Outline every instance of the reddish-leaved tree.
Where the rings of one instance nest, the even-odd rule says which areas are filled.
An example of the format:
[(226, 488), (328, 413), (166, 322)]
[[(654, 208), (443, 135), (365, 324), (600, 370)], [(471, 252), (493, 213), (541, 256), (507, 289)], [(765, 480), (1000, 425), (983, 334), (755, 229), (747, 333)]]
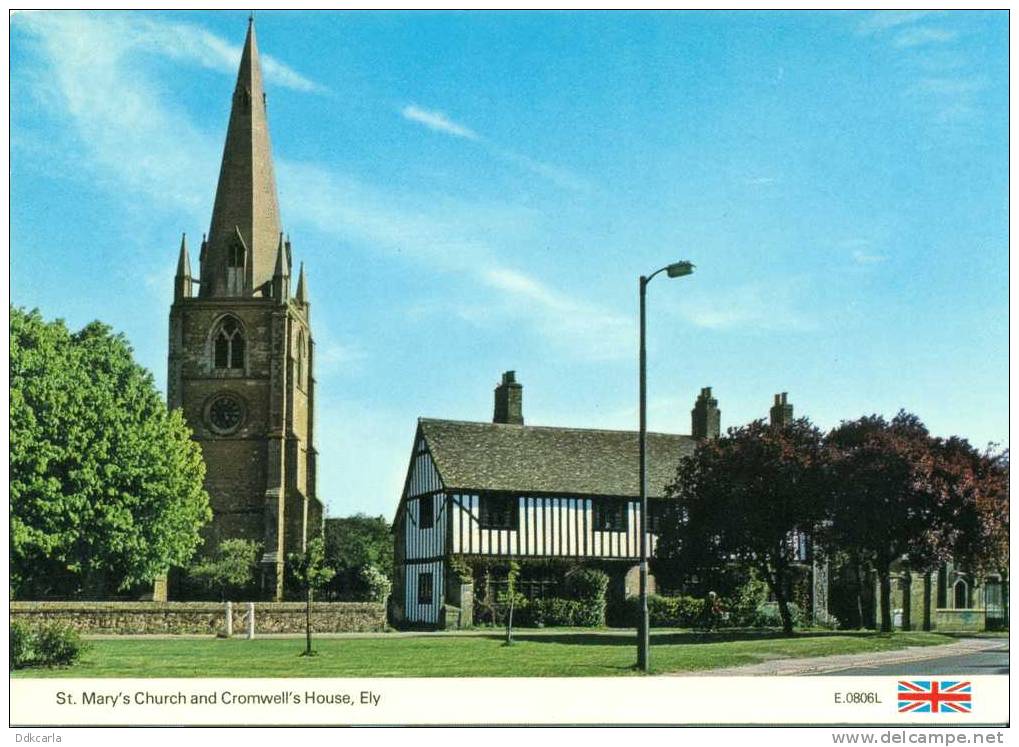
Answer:
[(742, 562), (757, 569), (777, 601), (785, 634), (792, 634), (793, 624), (789, 604), (796, 563), (803, 559), (800, 537), (809, 536), (822, 517), (825, 506), (822, 434), (805, 418), (777, 427), (758, 420), (740, 428), (731, 428), (724, 437), (700, 443), (694, 454), (682, 460), (669, 494), (674, 500), (662, 525), (655, 558), (662, 566), (683, 568), (685, 573), (714, 570), (729, 563)]

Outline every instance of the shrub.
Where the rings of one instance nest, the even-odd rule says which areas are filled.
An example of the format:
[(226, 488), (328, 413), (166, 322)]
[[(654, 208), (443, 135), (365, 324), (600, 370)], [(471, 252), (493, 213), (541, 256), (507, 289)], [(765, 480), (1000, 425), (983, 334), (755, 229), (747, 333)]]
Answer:
[(606, 604), (603, 596), (597, 598), (581, 600), (576, 600), (573, 617), (574, 617), (573, 625), (580, 627), (601, 627), (605, 625), (606, 619)]
[(11, 670), (23, 668), (29, 665), (34, 657), (34, 633), (26, 623), (19, 621), (11, 621), (10, 626), (10, 648), (9, 653)]
[(609, 578), (607, 574), (601, 570), (589, 568), (581, 568), (567, 576), (565, 587), (567, 597), (576, 600), (588, 600), (605, 599)]
[(461, 556), (453, 556), (449, 563), (449, 568), (452, 575), (462, 584), (474, 583), (473, 570), (470, 564)]
[(53, 624), (41, 628), (38, 632), (35, 645), (36, 657), (36, 663), (46, 666), (57, 666), (70, 665), (78, 659), (86, 646), (77, 631), (67, 625)]
[[(648, 600), (649, 621), (652, 627), (693, 627), (701, 623), (705, 609), (705, 600), (687, 596), (673, 596), (649, 595)], [(640, 597), (632, 597), (626, 601), (626, 625), (631, 626), (636, 626), (639, 618), (640, 608)]]
[(23, 622), (15, 621), (10, 624), (10, 661), (11, 669), (17, 669), (33, 666), (63, 666), (73, 664), (87, 647), (77, 632), (69, 626), (60, 624), (51, 624), (35, 629)]
[(374, 565), (370, 564), (363, 567), (360, 572), (360, 576), (362, 580), (368, 588), (371, 600), (377, 602), (384, 603), (391, 593), (392, 583), (382, 570)]
[[(782, 621), (777, 602), (766, 602), (758, 606), (753, 622), (754, 627), (782, 627)], [(801, 623), (801, 614), (800, 607), (794, 603), (789, 602), (787, 606), (792, 620), (793, 626), (798, 627)]]
[(737, 588), (730, 597), (723, 600), (723, 605), (729, 614), (729, 624), (738, 627), (754, 626), (758, 608), (766, 602), (768, 593), (767, 585), (764, 581), (751, 574), (747, 581)]
[(547, 598), (519, 601), (514, 611), (514, 622), (521, 627), (552, 627), (559, 626), (582, 627), (602, 627), (605, 623), (605, 606), (603, 600), (583, 600), (559, 598)]

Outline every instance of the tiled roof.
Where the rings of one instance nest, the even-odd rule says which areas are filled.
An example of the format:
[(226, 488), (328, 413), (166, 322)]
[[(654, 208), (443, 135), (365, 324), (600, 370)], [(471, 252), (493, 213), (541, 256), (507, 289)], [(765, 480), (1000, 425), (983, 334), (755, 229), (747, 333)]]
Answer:
[[(445, 486), (464, 490), (530, 492), (553, 494), (639, 496), (639, 441), (637, 432), (513, 425), (429, 419), (421, 418), (419, 425)], [(693, 452), (695, 441), (690, 436), (655, 433), (648, 433), (648, 495), (662, 498), (665, 486), (673, 481), (680, 458)]]

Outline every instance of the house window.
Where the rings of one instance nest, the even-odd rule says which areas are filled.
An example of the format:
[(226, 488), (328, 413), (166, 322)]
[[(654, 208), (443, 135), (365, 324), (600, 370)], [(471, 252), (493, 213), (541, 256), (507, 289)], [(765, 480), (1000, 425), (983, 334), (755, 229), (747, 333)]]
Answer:
[(434, 525), (434, 496), (426, 496), (419, 499), (419, 528), (424, 529), (431, 529)]
[(214, 368), (219, 369), (244, 369), (245, 339), (240, 323), (233, 317), (227, 317), (220, 324), (214, 336)]
[(595, 530), (604, 531), (627, 531), (627, 506), (626, 502), (618, 500), (603, 499), (594, 501), (593, 510), (593, 521)]
[(418, 579), (418, 604), (425, 605), (431, 605), (433, 600), (433, 574), (429, 572), (419, 574)]
[(512, 530), (517, 528), (517, 502), (515, 498), (510, 496), (482, 495), (480, 499), (480, 509), (479, 524), (482, 529), (508, 529)]

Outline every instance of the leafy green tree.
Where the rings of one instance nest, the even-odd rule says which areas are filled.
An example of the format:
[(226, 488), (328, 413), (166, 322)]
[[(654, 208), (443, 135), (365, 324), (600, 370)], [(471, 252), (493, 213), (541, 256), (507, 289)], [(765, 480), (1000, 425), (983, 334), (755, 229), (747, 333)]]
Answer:
[(525, 601), (524, 595), (518, 591), (516, 584), (520, 574), (520, 566), (518, 562), (510, 560), (507, 572), (505, 589), (500, 594), (500, 603), (506, 610), (506, 622), (505, 641), (504, 645), (509, 646), (513, 645), (513, 623), (514, 611), (517, 606)]
[(385, 603), (390, 595), (392, 588), (392, 584), (389, 578), (373, 565), (366, 565), (361, 572), (361, 579), (368, 588), (371, 600), (380, 603)]
[(205, 468), (200, 451), (179, 411), (168, 412), (148, 372), (134, 362), (127, 340), (97, 321), (72, 334), (61, 321), (46, 322), (37, 311), (10, 308), (10, 487), (11, 593), (19, 599), (43, 596), (98, 597), (154, 580), (173, 566), (185, 566), (200, 543), (200, 528), (211, 519), (208, 494), (202, 489)]
[(209, 557), (202, 558), (188, 570), (188, 575), (204, 587), (219, 594), (221, 600), (225, 601), (229, 593), (243, 593), (250, 590), (254, 582), (258, 559), (261, 553), (261, 545), (253, 541), (241, 539), (223, 540)]
[(675, 483), (668, 490), (670, 497), (656, 551), (656, 566), (667, 574), (717, 574), (734, 561), (755, 568), (777, 601), (784, 633), (792, 634), (793, 621), (789, 606), (798, 563), (802, 560), (800, 537), (808, 536), (823, 517), (825, 502), (823, 474), (824, 454), (821, 433), (804, 418), (776, 428), (759, 420), (739, 428), (731, 428), (725, 436), (700, 443), (693, 454), (680, 462)]
[(335, 570), (326, 565), (325, 546), (322, 537), (316, 537), (308, 542), (303, 553), (290, 553), (289, 562), (292, 574), (298, 585), (305, 591), (306, 607), (306, 649), (303, 655), (308, 656), (313, 656), (312, 641), (311, 609), (314, 591), (320, 589), (327, 584), (335, 576)]
[(362, 514), (347, 517), (327, 519), (325, 523), (325, 550), (328, 564), (336, 570), (336, 574), (327, 591), (335, 597), (343, 596), (366, 599), (374, 598), (367, 570), (370, 566), (385, 576), (391, 583), (393, 578), (394, 548), (391, 527), (383, 516), (372, 517)]

